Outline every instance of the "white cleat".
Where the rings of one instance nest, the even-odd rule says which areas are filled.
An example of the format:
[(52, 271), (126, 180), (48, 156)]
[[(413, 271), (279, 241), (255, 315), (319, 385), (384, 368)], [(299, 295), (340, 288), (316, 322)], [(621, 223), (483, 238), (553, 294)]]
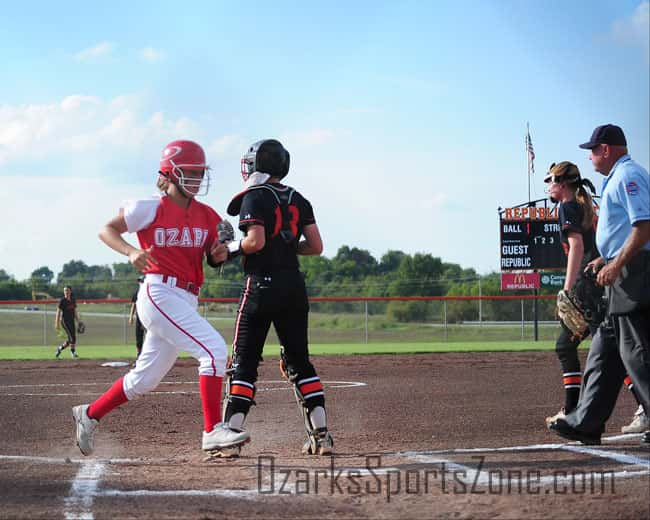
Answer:
[(621, 428), (622, 433), (643, 433), (650, 430), (650, 419), (644, 412), (642, 406), (640, 406), (630, 424), (626, 425)]
[(242, 446), (250, 441), (250, 434), (245, 431), (240, 431), (232, 429), (222, 422), (215, 425), (211, 433), (203, 432), (202, 443), (202, 449), (206, 451), (223, 450)]
[(565, 419), (566, 417), (565, 411), (564, 407), (562, 408), (561, 408), (559, 412), (552, 416), (546, 417), (545, 419), (545, 423), (547, 427), (547, 428), (558, 419)]
[(89, 405), (79, 405), (72, 408), (72, 412), (76, 427), (76, 442), (82, 454), (86, 456), (91, 455), (94, 449), (94, 432), (100, 422), (87, 416), (87, 412)]

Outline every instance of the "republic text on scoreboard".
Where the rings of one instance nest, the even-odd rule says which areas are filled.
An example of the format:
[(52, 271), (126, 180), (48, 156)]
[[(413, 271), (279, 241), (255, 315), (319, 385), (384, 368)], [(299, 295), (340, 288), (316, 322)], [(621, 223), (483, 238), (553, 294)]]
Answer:
[(560, 240), (560, 226), (558, 220), (557, 208), (518, 207), (520, 208), (507, 208), (501, 212), (500, 222), (501, 252), (501, 271), (514, 270), (558, 269), (565, 267), (566, 259)]

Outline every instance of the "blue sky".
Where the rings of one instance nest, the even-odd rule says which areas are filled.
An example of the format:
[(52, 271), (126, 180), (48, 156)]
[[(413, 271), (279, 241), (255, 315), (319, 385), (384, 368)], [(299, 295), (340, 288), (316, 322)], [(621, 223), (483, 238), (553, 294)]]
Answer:
[(162, 146), (176, 138), (191, 138), (203, 144), (214, 169), (212, 189), (204, 200), (223, 214), (229, 198), (240, 189), (239, 158), (249, 143), (264, 137), (279, 137), (292, 154), (292, 170), (286, 179), (313, 202), (329, 258), (344, 244), (368, 250), (379, 259), (388, 249), (429, 253), (484, 273), (499, 269), (497, 207), (525, 202), (528, 188), (524, 135), (529, 121), (536, 155), (536, 173), (531, 179), (532, 198), (544, 197), (543, 173), (552, 161), (571, 160), (600, 187), (600, 176), (593, 172), (586, 153), (577, 148), (598, 124), (613, 122), (624, 127), (632, 156), (647, 168), (650, 161), (649, 2), (640, 0), (500, 1), (326, 2), (105, 2), (25, 2), (4, 4), (0, 27), (0, 209), (3, 228), (0, 238), (0, 267), (22, 280), (43, 264), (58, 273), (65, 262), (76, 258), (95, 265), (124, 260), (97, 240), (98, 229), (117, 211), (123, 200), (153, 195), (157, 163)]

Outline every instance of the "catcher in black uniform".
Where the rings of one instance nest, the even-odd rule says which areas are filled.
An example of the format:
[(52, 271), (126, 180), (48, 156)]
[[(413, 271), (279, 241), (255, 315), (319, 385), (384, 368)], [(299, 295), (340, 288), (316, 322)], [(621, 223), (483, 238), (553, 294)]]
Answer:
[(229, 216), (239, 215), (239, 228), (245, 235), (240, 241), (229, 241), (232, 237), (220, 236), (220, 241), (228, 242), (228, 259), (242, 255), (245, 275), (245, 288), (240, 298), (233, 344), (233, 356), (228, 378), (224, 419), (233, 429), (243, 429), (244, 422), (255, 397), (258, 364), (269, 329), (272, 322), (281, 342), (281, 369), (292, 385), (303, 416), (308, 438), (302, 451), (307, 454), (328, 455), (333, 451), (333, 439), (328, 431), (323, 386), (309, 358), (307, 333), (309, 304), (303, 275), (299, 270), (298, 255), (317, 255), (322, 253), (322, 242), (311, 204), (296, 190), (279, 182), (288, 174), (290, 161), (289, 153), (278, 140), (269, 139), (254, 143), (242, 158), (242, 175), (245, 181), (245, 190), (234, 196), (227, 209)]

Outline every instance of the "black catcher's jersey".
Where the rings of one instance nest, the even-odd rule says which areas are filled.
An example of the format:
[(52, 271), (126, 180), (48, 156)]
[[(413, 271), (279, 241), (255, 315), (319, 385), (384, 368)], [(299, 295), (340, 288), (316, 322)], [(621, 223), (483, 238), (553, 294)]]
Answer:
[(75, 315), (76, 304), (76, 300), (73, 296), (69, 301), (64, 297), (60, 299), (58, 307), (62, 312), (62, 317), (65, 321), (72, 322), (74, 321)]
[(577, 201), (562, 202), (559, 207), (559, 220), (561, 228), (560, 236), (565, 253), (568, 254), (569, 249), (568, 234), (570, 232), (580, 233), (583, 237), (584, 251), (580, 272), (582, 272), (588, 263), (599, 256), (595, 243), (595, 221), (593, 226), (585, 230), (582, 225), (584, 215), (584, 211), (581, 205)]
[(243, 194), (239, 216), (239, 227), (245, 234), (250, 225), (262, 225), (265, 230), (265, 245), (262, 250), (254, 254), (246, 255), (244, 262), (244, 270), (246, 274), (270, 274), (274, 272), (286, 270), (298, 270), (297, 246), (305, 226), (316, 223), (312, 207), (309, 201), (291, 187), (278, 183), (258, 185), (250, 188)]

